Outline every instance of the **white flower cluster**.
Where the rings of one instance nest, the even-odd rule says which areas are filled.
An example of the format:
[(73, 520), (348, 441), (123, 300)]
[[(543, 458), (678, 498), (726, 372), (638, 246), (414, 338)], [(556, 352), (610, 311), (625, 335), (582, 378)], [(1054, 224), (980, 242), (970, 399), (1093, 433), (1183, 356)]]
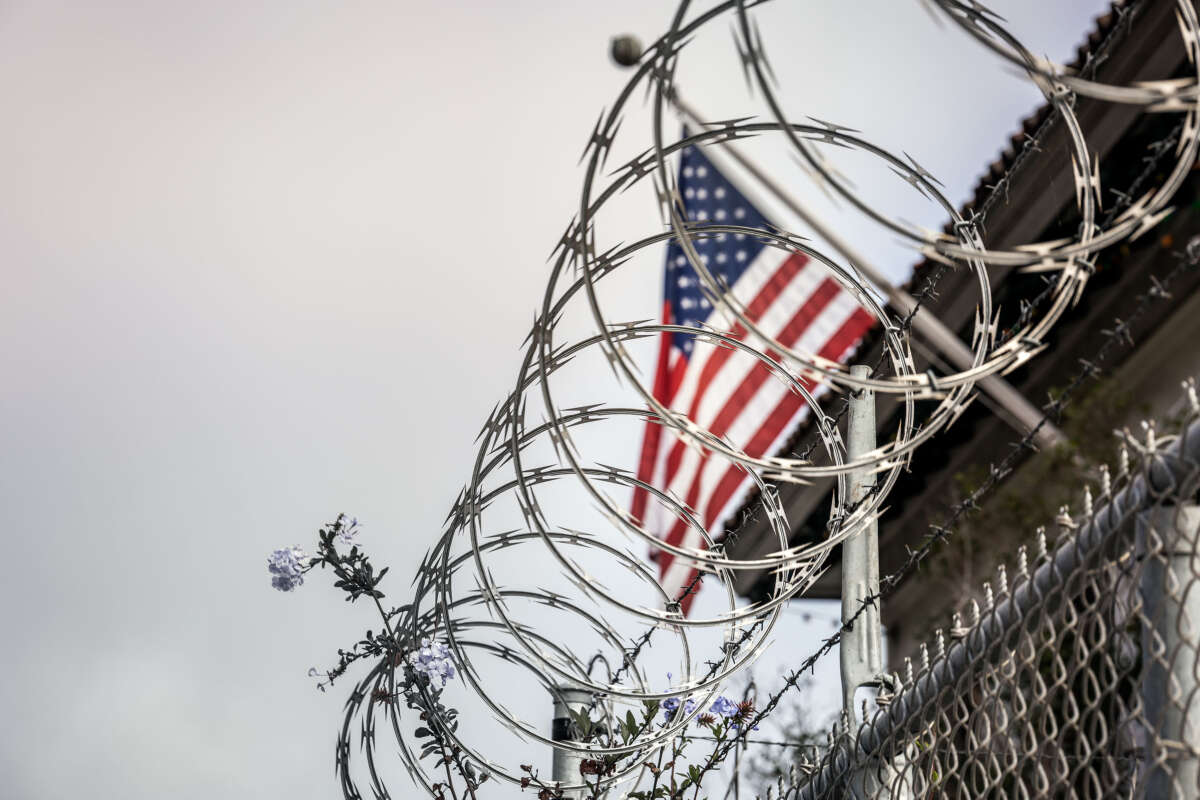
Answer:
[(450, 655), (450, 649), (446, 644), (433, 641), (428, 638), (423, 638), (420, 649), (408, 654), (408, 662), (417, 673), (425, 676), (432, 682), (436, 678), (440, 678), (441, 685), (445, 687), (446, 681), (455, 676), (455, 667)]
[(272, 576), (272, 586), (281, 591), (290, 591), (303, 583), (303, 569), (310, 557), (298, 546), (293, 547), (275, 550), (268, 558), (268, 569)]

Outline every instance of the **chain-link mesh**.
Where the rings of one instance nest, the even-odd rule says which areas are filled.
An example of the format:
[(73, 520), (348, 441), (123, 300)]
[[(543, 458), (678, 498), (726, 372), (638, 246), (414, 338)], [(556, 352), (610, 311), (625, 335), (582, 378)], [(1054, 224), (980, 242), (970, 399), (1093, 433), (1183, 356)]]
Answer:
[[(970, 619), (938, 633), (932, 648), (923, 648), (918, 670), (910, 664), (900, 692), (880, 698), (880, 708), (852, 735), (835, 735), (828, 752), (779, 793), (780, 798), (1116, 798), (1200, 798), (1200, 562), (1196, 548), (1200, 519), (1200, 415), (1194, 410), (1175, 435), (1162, 438), (1149, 426), (1146, 442), (1131, 443), (1114, 478), (1106, 471), (1098, 475), (1098, 500), (1085, 496), (1083, 513), (1073, 517), (1064, 509), (1057, 522), (1063, 532), (1056, 545), (1048, 548), (1041, 532), (1033, 559), (1019, 551), (1011, 584), (1002, 567), (996, 583), (970, 603)], [(1061, 479), (1086, 484), (1089, 476), (1068, 474)]]

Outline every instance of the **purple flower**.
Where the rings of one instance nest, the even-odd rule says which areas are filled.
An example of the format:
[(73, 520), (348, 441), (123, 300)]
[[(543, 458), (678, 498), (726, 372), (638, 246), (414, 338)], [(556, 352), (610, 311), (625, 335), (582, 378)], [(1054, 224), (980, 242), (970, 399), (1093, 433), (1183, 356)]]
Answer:
[(432, 684), (433, 678), (439, 678), (443, 687), (449, 679), (455, 676), (455, 668), (450, 653), (450, 649), (446, 644), (432, 641), (427, 638), (423, 638), (419, 649), (408, 653), (408, 662), (417, 673), (426, 676)]
[[(669, 723), (674, 715), (674, 713), (681, 703), (678, 698), (672, 697), (663, 701), (661, 705), (664, 715), (663, 724)], [(683, 715), (686, 716), (692, 713), (696, 706), (696, 702), (689, 698), (684, 705)]]
[(272, 576), (272, 586), (281, 591), (291, 591), (303, 583), (303, 570), (309, 559), (302, 549), (298, 545), (293, 547), (275, 550), (268, 558), (268, 569)]
[(731, 718), (735, 716), (739, 713), (739, 707), (737, 703), (724, 696), (719, 696), (714, 702), (710, 708), (710, 712), (716, 715), (727, 718)]

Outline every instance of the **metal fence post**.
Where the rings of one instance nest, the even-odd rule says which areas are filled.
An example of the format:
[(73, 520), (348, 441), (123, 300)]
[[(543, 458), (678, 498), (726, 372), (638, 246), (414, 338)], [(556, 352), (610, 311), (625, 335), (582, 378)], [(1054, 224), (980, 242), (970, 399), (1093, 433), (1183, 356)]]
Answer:
[[(575, 688), (560, 686), (553, 689), (553, 714), (551, 738), (555, 741), (570, 741), (575, 739), (575, 731), (571, 718), (570, 711), (587, 713), (592, 698), (590, 692)], [(564, 785), (580, 783), (582, 777), (580, 765), (584, 758), (582, 754), (560, 749), (554, 747), (552, 758), (552, 773), (553, 781)], [(564, 791), (563, 796), (566, 800), (576, 800), (582, 793)]]
[[(853, 737), (858, 719), (854, 703), (856, 690), (864, 685), (881, 689), (885, 678), (883, 670), (881, 614), (878, 601), (864, 607), (864, 600), (879, 594), (878, 523), (874, 520), (842, 542), (842, 620), (845, 624), (862, 608), (862, 612), (844, 634), (839, 646), (843, 697), (844, 736)], [(851, 776), (850, 793), (856, 800), (872, 800), (885, 797), (907, 798), (911, 796), (903, 787), (892, 788), (897, 776), (903, 769), (903, 759), (891, 762), (869, 757)], [(874, 393), (866, 390), (851, 394), (847, 427), (847, 455), (851, 460), (860, 457), (876, 449), (876, 403)], [(852, 471), (849, 476), (849, 502), (855, 503), (866, 497), (875, 485), (876, 475), (869, 467)], [(852, 375), (861, 378), (870, 377), (871, 369), (863, 364), (851, 367)]]
[[(855, 691), (861, 686), (877, 684), (882, 672), (882, 649), (880, 616), (878, 604), (872, 604), (863, 611), (844, 634), (839, 645), (844, 713), (852, 726), (857, 717), (854, 704)], [(878, 531), (877, 522), (873, 521), (844, 540), (842, 544), (842, 623), (848, 622), (862, 606), (865, 599), (879, 592)], [(876, 449), (875, 394), (866, 390), (851, 394), (847, 427), (847, 456), (854, 459)], [(868, 468), (852, 471), (849, 477), (849, 503), (856, 503), (868, 495), (875, 483), (875, 473)], [(870, 376), (871, 369), (863, 364), (851, 367), (851, 374), (862, 379)]]
[(1196, 672), (1200, 632), (1200, 591), (1194, 585), (1197, 535), (1200, 530), (1200, 506), (1190, 504), (1153, 508), (1139, 515), (1137, 522), (1138, 550), (1145, 560), (1141, 582), (1143, 612), (1149, 624), (1143, 634), (1145, 673), (1142, 690), (1147, 722), (1157, 725), (1158, 741), (1171, 748), (1169, 753), (1146, 753), (1152, 764), (1146, 788), (1146, 797), (1194, 796), (1200, 789), (1200, 761), (1195, 754), (1200, 751), (1200, 685)]

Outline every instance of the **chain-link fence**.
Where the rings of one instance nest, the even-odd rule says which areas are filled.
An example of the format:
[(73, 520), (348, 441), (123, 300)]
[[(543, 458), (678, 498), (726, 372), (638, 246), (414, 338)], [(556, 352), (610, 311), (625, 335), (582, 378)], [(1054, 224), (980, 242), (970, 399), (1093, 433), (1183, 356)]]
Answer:
[(780, 798), (1115, 798), (1200, 798), (1200, 560), (1196, 548), (1200, 519), (1200, 418), (1190, 386), (1190, 416), (1165, 438), (1147, 425), (1145, 442), (1130, 441), (1117, 469), (1094, 476), (1067, 474), (1061, 480), (1095, 484), (1096, 500), (1086, 491), (1082, 513), (1072, 516), (1065, 508), (1056, 522), (1063, 533), (1052, 547), (1039, 531), (1036, 554), (1018, 553), (1011, 582), (1002, 567), (995, 586), (986, 586), (967, 614), (922, 651), (921, 664), (900, 679), (903, 689), (880, 699), (880, 708), (852, 735), (835, 736), (829, 751), (788, 786), (779, 786)]

